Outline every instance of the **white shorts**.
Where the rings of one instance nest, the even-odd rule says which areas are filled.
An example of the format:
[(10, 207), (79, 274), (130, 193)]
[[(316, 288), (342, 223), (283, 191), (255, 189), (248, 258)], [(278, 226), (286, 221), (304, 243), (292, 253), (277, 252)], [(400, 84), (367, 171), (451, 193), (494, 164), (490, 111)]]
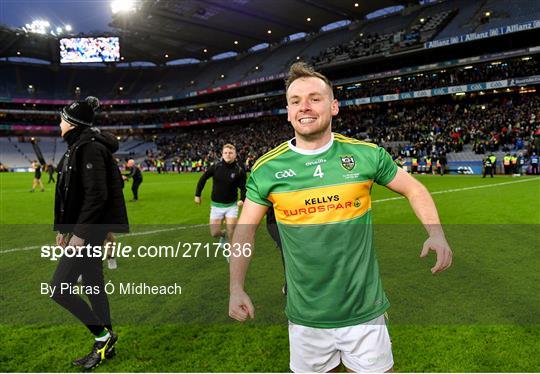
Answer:
[(237, 218), (238, 216), (238, 208), (237, 204), (235, 204), (228, 207), (219, 207), (211, 206), (210, 217), (211, 220), (222, 220), (224, 217), (229, 218)]
[(390, 339), (384, 315), (383, 315), (363, 324), (348, 327), (327, 329), (307, 327), (289, 322), (290, 362), (290, 369), (294, 372), (327, 372), (335, 368), (342, 362), (347, 368), (356, 372), (385, 372), (393, 367), (393, 358)]

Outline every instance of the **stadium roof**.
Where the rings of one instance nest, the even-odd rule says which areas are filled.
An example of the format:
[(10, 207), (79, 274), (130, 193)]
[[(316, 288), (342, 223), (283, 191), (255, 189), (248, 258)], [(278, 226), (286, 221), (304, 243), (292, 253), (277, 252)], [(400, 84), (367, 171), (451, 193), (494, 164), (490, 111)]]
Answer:
[[(121, 53), (126, 61), (149, 61), (159, 64), (174, 60), (188, 58), (207, 60), (216, 55), (229, 51), (241, 53), (258, 44), (279, 42), (290, 35), (302, 32), (310, 33), (319, 31), (322, 26), (338, 21), (363, 19), (367, 14), (379, 9), (398, 5), (417, 4), (418, 0), (380, 0), (376, 1), (344, 0), (184, 0), (180, 1), (164, 0), (149, 0), (140, 2), (139, 9), (129, 13), (117, 13), (113, 18), (111, 25), (119, 31), (115, 34), (121, 37)], [(52, 36), (27, 34), (21, 31), (0, 27), (0, 57), (22, 56), (58, 62), (58, 39)]]

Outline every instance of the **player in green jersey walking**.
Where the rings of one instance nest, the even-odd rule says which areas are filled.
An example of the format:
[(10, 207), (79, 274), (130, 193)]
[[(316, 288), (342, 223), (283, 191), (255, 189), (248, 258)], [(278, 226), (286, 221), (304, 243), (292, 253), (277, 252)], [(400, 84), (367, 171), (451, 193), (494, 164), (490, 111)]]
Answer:
[[(295, 138), (282, 144), (262, 157), (254, 164), (247, 186), (247, 196), (232, 243), (241, 248), (252, 244), (257, 226), (270, 206), (274, 207), (283, 247), (288, 288), (286, 314), (289, 320), (290, 368), (295, 372), (326, 372), (336, 369), (342, 363), (350, 371), (379, 372), (390, 371), (393, 366), (393, 357), (384, 315), (389, 303), (383, 290), (373, 244), (373, 238), (370, 191), (373, 183), (378, 183), (405, 196), (429, 234), (421, 252), (423, 258), (432, 250), (437, 253), (437, 261), (431, 272), (436, 273), (450, 267), (452, 259), (452, 252), (445, 238), (433, 200), (425, 187), (395, 164), (389, 154), (381, 147), (331, 132), (331, 120), (339, 111), (338, 101), (334, 99), (331, 84), (327, 78), (303, 63), (296, 63), (291, 68), (286, 85), (288, 119), (295, 130)], [(232, 257), (230, 265), (230, 294), (229, 315), (240, 322), (254, 317), (254, 306), (243, 288), (250, 257)]]

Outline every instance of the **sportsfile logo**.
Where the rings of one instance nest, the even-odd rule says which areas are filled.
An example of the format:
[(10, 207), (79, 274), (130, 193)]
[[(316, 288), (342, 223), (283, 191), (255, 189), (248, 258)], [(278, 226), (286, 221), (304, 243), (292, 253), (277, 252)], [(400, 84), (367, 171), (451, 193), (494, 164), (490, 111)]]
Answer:
[(293, 169), (289, 169), (287, 170), (279, 171), (275, 173), (275, 176), (277, 179), (281, 179), (296, 176), (296, 174)]

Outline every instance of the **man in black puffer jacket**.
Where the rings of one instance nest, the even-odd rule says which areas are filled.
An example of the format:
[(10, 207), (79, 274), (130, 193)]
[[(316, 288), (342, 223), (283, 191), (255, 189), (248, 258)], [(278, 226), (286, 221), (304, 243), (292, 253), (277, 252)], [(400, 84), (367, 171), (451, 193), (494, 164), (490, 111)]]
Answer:
[[(116, 137), (92, 127), (95, 109), (99, 106), (99, 101), (93, 97), (89, 97), (83, 101), (76, 101), (62, 110), (60, 127), (62, 131), (62, 136), (69, 146), (58, 166), (58, 179), (55, 198), (55, 214), (54, 229), (58, 232), (56, 241), (58, 245), (76, 252), (79, 256), (62, 256), (51, 283), (53, 300), (65, 308), (86, 325), (95, 337), (94, 347), (88, 355), (72, 362), (86, 369), (92, 369), (101, 363), (104, 358), (113, 355), (117, 336), (112, 329), (108, 299), (104, 289), (102, 258), (89, 256), (86, 246), (101, 247), (108, 232), (127, 232), (129, 228), (125, 203), (122, 190), (123, 184), (122, 177), (115, 160), (112, 155), (118, 148)], [(84, 289), (91, 305), (87, 304), (74, 290), (72, 286), (76, 283), (78, 276), (82, 275)]]

